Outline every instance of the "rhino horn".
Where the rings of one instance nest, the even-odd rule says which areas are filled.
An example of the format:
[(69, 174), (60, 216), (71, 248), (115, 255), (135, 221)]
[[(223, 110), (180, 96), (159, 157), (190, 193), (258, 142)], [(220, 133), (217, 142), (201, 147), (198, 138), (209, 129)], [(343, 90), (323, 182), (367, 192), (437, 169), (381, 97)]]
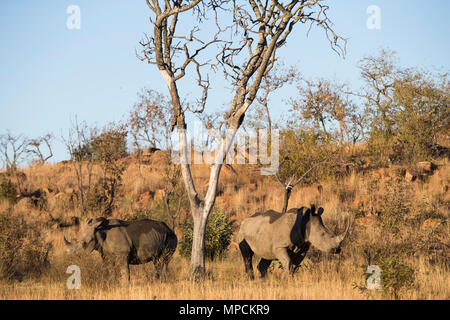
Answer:
[(346, 229), (342, 234), (337, 236), (336, 238), (338, 242), (339, 243), (340, 243), (344, 240), (347, 235), (350, 228), (350, 222), (348, 222), (346, 228)]
[(73, 247), (73, 244), (67, 240), (65, 236), (64, 237), (64, 244), (65, 242), (66, 246), (71, 247)]

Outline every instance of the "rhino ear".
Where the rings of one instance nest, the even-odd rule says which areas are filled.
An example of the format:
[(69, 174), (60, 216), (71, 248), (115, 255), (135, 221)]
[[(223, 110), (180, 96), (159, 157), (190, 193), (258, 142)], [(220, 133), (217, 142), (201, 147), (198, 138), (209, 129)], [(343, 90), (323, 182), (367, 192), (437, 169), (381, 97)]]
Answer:
[(316, 215), (315, 211), (316, 213), (316, 208), (314, 204), (313, 205), (312, 203), (311, 208), (310, 210), (312, 215), (315, 216)]
[(318, 216), (321, 216), (323, 214), (324, 210), (322, 207), (320, 207), (317, 213)]
[(100, 217), (96, 219), (95, 219), (93, 223), (94, 227), (97, 228), (107, 223), (108, 220), (106, 218)]
[(312, 211), (308, 208), (304, 214), (303, 215), (303, 220), (304, 218), (307, 222), (309, 220), (311, 212)]
[(98, 228), (99, 227), (108, 221), (108, 220), (102, 217), (98, 217), (100, 218), (92, 219), (92, 218), (87, 221), (87, 224), (90, 226), (94, 228)]

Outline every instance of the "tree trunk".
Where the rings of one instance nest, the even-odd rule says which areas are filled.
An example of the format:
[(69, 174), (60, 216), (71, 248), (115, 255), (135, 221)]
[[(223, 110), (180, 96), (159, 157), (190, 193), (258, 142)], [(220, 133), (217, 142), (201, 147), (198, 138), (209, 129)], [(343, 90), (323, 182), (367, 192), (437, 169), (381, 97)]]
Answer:
[(292, 188), (289, 184), (289, 186), (285, 187), (284, 198), (284, 202), (283, 206), (282, 213), (285, 213), (287, 210), (288, 205), (290, 196), (291, 194)]
[(204, 215), (204, 211), (200, 208), (196, 208), (192, 214), (194, 223), (193, 228), (192, 248), (190, 266), (191, 275), (194, 279), (198, 279), (202, 277), (205, 273), (205, 239), (207, 219)]
[[(237, 128), (227, 130), (226, 134), (217, 150), (216, 156), (213, 164), (210, 169), (210, 177), (208, 185), (208, 189), (204, 201), (197, 200), (191, 201), (191, 212), (194, 220), (193, 233), (193, 238), (190, 267), (191, 273), (195, 280), (205, 274), (205, 238), (207, 221), (215, 202), (220, 172), (226, 156), (232, 144)], [(187, 180), (190, 181), (188, 185), (193, 185), (192, 179), (190, 172), (184, 172), (183, 175), (187, 174)]]

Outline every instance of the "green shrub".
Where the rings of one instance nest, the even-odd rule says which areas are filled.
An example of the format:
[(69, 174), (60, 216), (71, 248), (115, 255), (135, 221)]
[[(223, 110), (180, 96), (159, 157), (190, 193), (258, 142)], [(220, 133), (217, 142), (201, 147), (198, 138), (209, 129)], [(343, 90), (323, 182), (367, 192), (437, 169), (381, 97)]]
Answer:
[(402, 291), (407, 289), (413, 286), (414, 282), (414, 270), (410, 267), (406, 265), (401, 263), (398, 257), (390, 257), (384, 259), (380, 262), (379, 266), (381, 270), (381, 284), (383, 292), (386, 296), (393, 297), (394, 299), (398, 299)]
[(21, 218), (13, 216), (9, 213), (0, 215), (0, 278), (8, 280), (20, 280), (26, 277), (39, 277), (45, 269), (49, 266), (48, 257), (51, 245), (44, 242), (38, 229), (34, 226), (28, 224)]
[[(233, 221), (231, 221), (229, 215), (223, 212), (219, 209), (214, 209), (209, 218), (206, 229), (205, 244), (205, 254), (207, 259), (213, 260), (217, 257), (224, 257), (231, 242), (231, 238), (233, 230)], [(181, 255), (189, 259), (191, 254), (192, 248), (193, 219), (189, 219), (186, 223), (182, 225), (183, 236), (179, 243), (180, 248), (179, 250)]]
[(11, 181), (4, 178), (3, 178), (1, 183), (0, 186), (0, 199), (2, 199), (8, 201), (8, 202), (13, 204), (17, 202), (17, 193), (16, 189), (14, 185)]
[(353, 286), (361, 292), (369, 295), (374, 292), (368, 289), (366, 285), (367, 281), (371, 274), (367, 272), (368, 266), (377, 266), (380, 270), (380, 289), (384, 297), (389, 298), (399, 299), (402, 293), (412, 287), (415, 281), (415, 273), (414, 269), (410, 267), (403, 262), (405, 258), (409, 256), (413, 249), (412, 244), (408, 243), (398, 244), (394, 245), (388, 241), (375, 241), (377, 242), (368, 243), (360, 247), (359, 253), (363, 256), (365, 263), (361, 267), (364, 273), (364, 283), (360, 285), (354, 283)]

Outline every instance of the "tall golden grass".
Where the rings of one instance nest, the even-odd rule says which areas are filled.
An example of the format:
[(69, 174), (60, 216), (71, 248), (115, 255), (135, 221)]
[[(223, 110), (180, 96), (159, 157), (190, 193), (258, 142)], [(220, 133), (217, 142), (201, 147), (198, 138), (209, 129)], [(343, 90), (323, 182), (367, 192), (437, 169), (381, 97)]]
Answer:
[[(176, 253), (170, 265), (170, 271), (165, 280), (154, 280), (152, 265), (131, 266), (131, 286), (124, 287), (117, 283), (114, 272), (108, 272), (110, 267), (101, 262), (97, 253), (93, 253), (85, 260), (66, 256), (62, 237), (75, 238), (78, 232), (78, 227), (59, 228), (55, 221), (67, 220), (73, 216), (81, 217), (76, 207), (67, 206), (67, 197), (62, 196), (76, 189), (75, 175), (69, 164), (59, 163), (53, 165), (33, 166), (23, 170), (27, 177), (24, 185), (29, 190), (44, 188), (52, 189), (47, 199), (62, 199), (52, 202), (53, 206), (45, 213), (19, 202), (15, 207), (5, 202), (0, 202), (0, 214), (9, 210), (14, 214), (41, 224), (46, 240), (53, 244), (50, 270), (37, 279), (30, 279), (19, 282), (0, 281), (0, 299), (381, 299), (388, 298), (379, 291), (361, 291), (357, 287), (365, 284), (365, 270), (367, 263), (355, 243), (377, 238), (380, 230), (372, 223), (375, 218), (371, 213), (379, 211), (383, 207), (382, 198), (399, 168), (383, 169), (351, 174), (339, 180), (322, 181), (320, 189), (317, 185), (294, 188), (290, 201), (290, 207), (307, 206), (315, 204), (325, 209), (323, 217), (326, 226), (337, 233), (344, 228), (344, 218), (352, 217), (353, 222), (350, 238), (345, 241), (342, 256), (317, 255), (314, 250), (305, 260), (297, 274), (293, 278), (285, 277), (278, 264), (273, 263), (268, 279), (249, 281), (245, 275), (241, 256), (234, 241), (230, 247), (227, 257), (219, 261), (207, 262), (208, 278), (200, 283), (189, 280), (189, 262)], [(216, 206), (233, 216), (237, 228), (243, 219), (257, 211), (270, 209), (281, 210), (283, 195), (281, 187), (270, 177), (262, 177), (249, 166), (234, 166), (236, 173), (226, 168), (222, 170)], [(401, 294), (403, 299), (450, 299), (450, 283), (448, 257), (449, 223), (443, 223), (436, 234), (430, 234), (447, 245), (447, 251), (439, 252), (439, 260), (432, 253), (411, 254), (405, 262), (415, 270), (415, 285)], [(152, 209), (155, 200), (143, 195), (154, 194), (163, 187), (160, 173), (150, 166), (131, 162), (124, 174), (116, 209), (112, 215), (124, 219), (134, 210), (145, 207)], [(410, 213), (413, 217), (422, 215), (424, 203), (448, 220), (450, 200), (450, 167), (444, 160), (436, 172), (424, 181), (417, 181), (406, 184), (411, 198)], [(66, 268), (75, 262), (80, 263), (82, 270), (82, 286), (80, 290), (69, 290), (66, 286)], [(208, 166), (193, 165), (193, 175), (201, 194), (205, 192), (209, 173)], [(424, 219), (417, 219), (421, 225), (406, 228), (404, 233), (413, 232), (421, 233), (425, 242), (431, 229), (429, 225), (422, 225)], [(94, 173), (99, 175), (99, 169), (95, 168)]]

